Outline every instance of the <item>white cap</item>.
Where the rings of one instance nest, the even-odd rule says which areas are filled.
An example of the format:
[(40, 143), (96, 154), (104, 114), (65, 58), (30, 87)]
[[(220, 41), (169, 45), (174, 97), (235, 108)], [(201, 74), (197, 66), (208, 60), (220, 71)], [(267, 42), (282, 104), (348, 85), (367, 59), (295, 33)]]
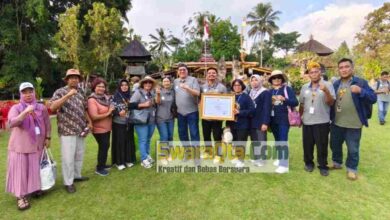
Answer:
[(21, 92), (23, 90), (27, 88), (30, 88), (34, 89), (34, 87), (31, 83), (27, 82), (24, 82), (20, 84), (19, 91)]

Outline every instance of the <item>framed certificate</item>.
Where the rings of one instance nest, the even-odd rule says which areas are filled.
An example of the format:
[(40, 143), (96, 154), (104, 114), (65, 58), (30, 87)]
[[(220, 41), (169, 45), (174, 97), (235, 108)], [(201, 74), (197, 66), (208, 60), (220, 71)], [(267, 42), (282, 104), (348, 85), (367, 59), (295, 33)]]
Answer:
[(222, 120), (220, 121), (228, 120), (233, 121), (235, 117), (234, 116), (233, 110), (235, 105), (235, 95), (233, 94), (202, 94), (201, 96), (200, 111), (201, 117), (202, 119), (211, 120)]

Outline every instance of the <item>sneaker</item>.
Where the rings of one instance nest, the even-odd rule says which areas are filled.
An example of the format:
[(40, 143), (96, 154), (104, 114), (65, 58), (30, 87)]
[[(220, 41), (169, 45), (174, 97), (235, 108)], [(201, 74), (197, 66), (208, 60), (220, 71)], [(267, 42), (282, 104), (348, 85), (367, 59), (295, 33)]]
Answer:
[(148, 154), (147, 159), (149, 163), (154, 163), (155, 162), (153, 158), (149, 155)]
[[(313, 172), (314, 168), (314, 166), (310, 165), (305, 165), (304, 170), (308, 172)], [(321, 173), (321, 170), (320, 171)]]
[(280, 166), (274, 171), (277, 173), (281, 174), (288, 173), (289, 172), (289, 168), (287, 167)]
[(348, 171), (347, 174), (347, 179), (352, 180), (352, 181), (357, 180), (358, 176), (357, 177), (357, 173), (351, 172)]
[(382, 121), (381, 120), (380, 125), (384, 125), (385, 123), (386, 122)]
[(241, 161), (236, 157), (230, 161), (232, 164), (236, 164)]
[(275, 160), (273, 163), (274, 166), (279, 166), (280, 161), (279, 160)]
[(129, 168), (133, 167), (135, 164), (133, 163), (126, 163), (126, 167)]
[(330, 168), (332, 170), (338, 170), (342, 169), (342, 166), (337, 164), (333, 164)]
[(127, 167), (124, 165), (121, 165), (117, 166), (118, 170), (120, 170), (120, 171), (125, 169)]
[(240, 168), (245, 166), (245, 165), (242, 161), (238, 161), (235, 165), (236, 168)]
[(152, 167), (152, 164), (148, 161), (150, 160), (146, 159), (141, 162), (141, 166), (143, 166), (144, 168), (148, 168), (147, 169)]
[(162, 165), (168, 165), (168, 160), (166, 159), (161, 159), (160, 162)]
[(107, 171), (111, 169), (113, 167), (111, 166), (105, 165), (103, 169), (107, 170)]
[(326, 169), (320, 169), (320, 174), (323, 176), (328, 176), (329, 175), (329, 171)]
[(221, 163), (221, 157), (219, 156), (215, 156), (213, 162), (214, 164), (218, 164)]
[(104, 169), (100, 170), (96, 170), (95, 173), (101, 176), (106, 176), (110, 173), (106, 170)]
[(264, 163), (260, 160), (258, 160), (252, 164), (255, 166), (260, 167), (264, 166)]
[(207, 159), (212, 158), (208, 153), (205, 152), (201, 154), (201, 158), (203, 159)]

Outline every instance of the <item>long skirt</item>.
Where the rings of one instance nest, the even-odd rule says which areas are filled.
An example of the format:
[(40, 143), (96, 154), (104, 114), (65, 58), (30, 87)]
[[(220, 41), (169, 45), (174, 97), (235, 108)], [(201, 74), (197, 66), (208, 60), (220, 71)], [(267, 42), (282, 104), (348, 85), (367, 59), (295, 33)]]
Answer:
[(112, 165), (124, 165), (127, 163), (135, 163), (136, 161), (135, 147), (134, 136), (134, 124), (127, 124), (129, 125), (124, 124), (112, 123), (112, 148), (111, 146)]
[(40, 174), (40, 170), (39, 165), (40, 161), (41, 151), (33, 153), (19, 153), (11, 151), (8, 151), (8, 164), (6, 186), (6, 192), (11, 193), (17, 197), (22, 197), (37, 191), (41, 188)]

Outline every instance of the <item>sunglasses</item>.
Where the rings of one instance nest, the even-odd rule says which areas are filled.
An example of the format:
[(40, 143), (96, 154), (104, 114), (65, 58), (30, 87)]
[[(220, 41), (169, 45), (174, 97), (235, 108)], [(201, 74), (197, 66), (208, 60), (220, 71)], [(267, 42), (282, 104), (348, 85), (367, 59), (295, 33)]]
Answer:
[(278, 79), (282, 80), (284, 78), (280, 76), (276, 76), (271, 79), (273, 80)]

